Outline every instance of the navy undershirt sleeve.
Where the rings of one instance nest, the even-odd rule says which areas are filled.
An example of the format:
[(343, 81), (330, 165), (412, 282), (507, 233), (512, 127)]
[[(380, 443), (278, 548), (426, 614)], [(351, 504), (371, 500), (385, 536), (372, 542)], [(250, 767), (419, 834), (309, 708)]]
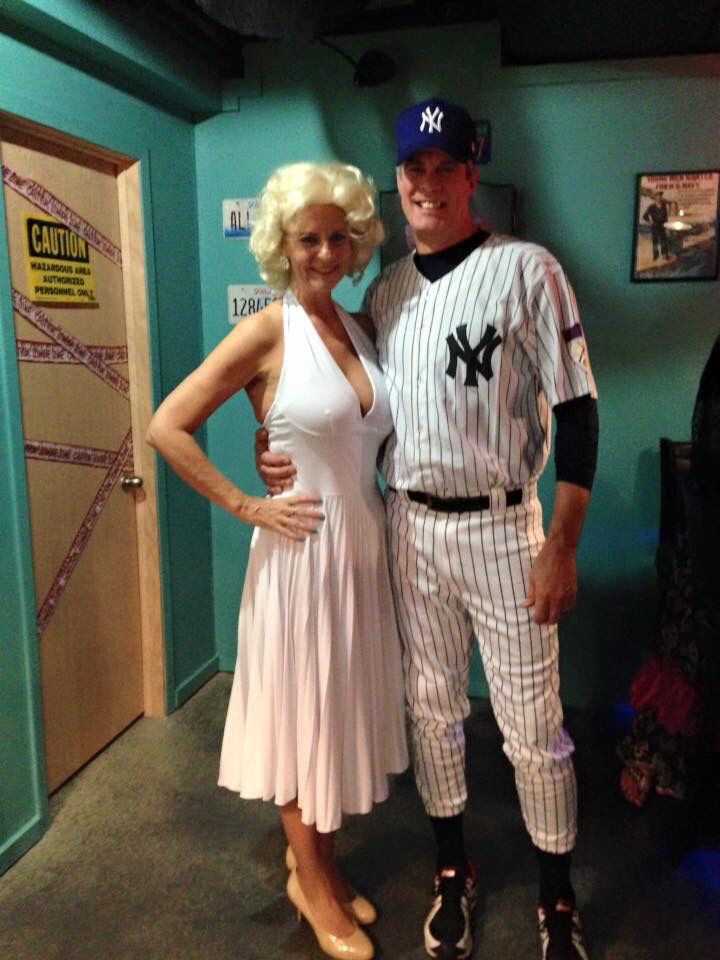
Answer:
[(557, 405), (553, 409), (556, 425), (555, 451), (554, 455), (557, 481), (563, 481), (591, 489), (596, 469), (598, 448), (599, 425), (597, 402), (593, 397), (586, 395)]

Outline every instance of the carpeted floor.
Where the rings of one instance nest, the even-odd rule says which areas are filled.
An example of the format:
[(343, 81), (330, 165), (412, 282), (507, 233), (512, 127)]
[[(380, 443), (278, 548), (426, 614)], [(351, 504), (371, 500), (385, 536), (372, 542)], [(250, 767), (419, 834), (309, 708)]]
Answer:
[[(231, 677), (220, 673), (169, 719), (139, 721), (51, 799), (51, 826), (45, 837), (0, 879), (0, 958), (11, 960), (303, 960), (322, 956), (307, 925), (298, 925), (285, 895), (284, 845), (273, 805), (242, 801), (215, 786), (219, 744)], [(567, 723), (576, 740), (582, 833), (574, 861), (574, 878), (592, 960), (716, 960), (720, 955), (720, 814), (717, 793), (692, 806), (654, 797), (645, 811), (635, 811), (618, 795), (615, 738), (582, 714), (570, 712)], [(471, 799), (466, 818), (468, 839), (480, 873), (480, 896), (474, 957), (478, 960), (539, 960), (535, 921), (535, 860), (519, 816), (512, 774), (486, 703), (479, 701), (468, 724)], [(379, 905), (381, 917), (371, 930), (380, 960), (420, 960), (424, 955), (421, 930), (434, 868), (430, 834), (409, 773), (397, 779), (390, 799), (367, 817), (348, 818), (337, 843), (348, 878)]]

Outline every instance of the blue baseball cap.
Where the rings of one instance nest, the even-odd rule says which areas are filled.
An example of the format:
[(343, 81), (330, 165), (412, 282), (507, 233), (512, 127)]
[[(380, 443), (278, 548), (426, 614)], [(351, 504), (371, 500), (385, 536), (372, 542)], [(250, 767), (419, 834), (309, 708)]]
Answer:
[(477, 153), (477, 142), (475, 125), (467, 111), (459, 105), (440, 98), (430, 98), (404, 109), (399, 115), (396, 122), (397, 164), (402, 164), (411, 156), (421, 150), (438, 149), (462, 163), (474, 160)]

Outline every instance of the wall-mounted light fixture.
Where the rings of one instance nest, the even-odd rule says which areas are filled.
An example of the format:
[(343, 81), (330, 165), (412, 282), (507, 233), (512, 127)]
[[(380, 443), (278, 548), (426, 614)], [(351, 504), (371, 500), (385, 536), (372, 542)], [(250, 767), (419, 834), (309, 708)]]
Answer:
[(333, 43), (323, 38), (318, 38), (318, 42), (333, 50), (351, 63), (355, 69), (353, 84), (360, 87), (365, 87), (381, 85), (393, 77), (396, 71), (396, 64), (390, 56), (382, 51), (372, 50), (365, 51), (360, 58), (356, 61), (340, 48)]

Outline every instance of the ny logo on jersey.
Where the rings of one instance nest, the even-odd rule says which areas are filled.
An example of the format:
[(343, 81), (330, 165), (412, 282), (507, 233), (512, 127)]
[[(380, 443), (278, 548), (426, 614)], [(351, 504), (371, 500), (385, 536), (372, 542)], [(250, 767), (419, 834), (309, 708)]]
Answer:
[(429, 105), (423, 112), (421, 122), (419, 129), (422, 132), (427, 124), (428, 133), (437, 132), (441, 132), (441, 127), (444, 114), (437, 105), (431, 113)]
[[(456, 328), (457, 340), (453, 333), (446, 338), (450, 352), (450, 358), (446, 372), (449, 377), (455, 380), (458, 359), (462, 360), (466, 366), (465, 386), (478, 386), (477, 374), (480, 373), (486, 381), (490, 380), (493, 374), (491, 362), (493, 352), (501, 342), (502, 338), (496, 333), (496, 328), (492, 325), (488, 325), (479, 344), (475, 347), (471, 347), (467, 338), (467, 325), (463, 324)], [(482, 360), (477, 360), (482, 350)]]

